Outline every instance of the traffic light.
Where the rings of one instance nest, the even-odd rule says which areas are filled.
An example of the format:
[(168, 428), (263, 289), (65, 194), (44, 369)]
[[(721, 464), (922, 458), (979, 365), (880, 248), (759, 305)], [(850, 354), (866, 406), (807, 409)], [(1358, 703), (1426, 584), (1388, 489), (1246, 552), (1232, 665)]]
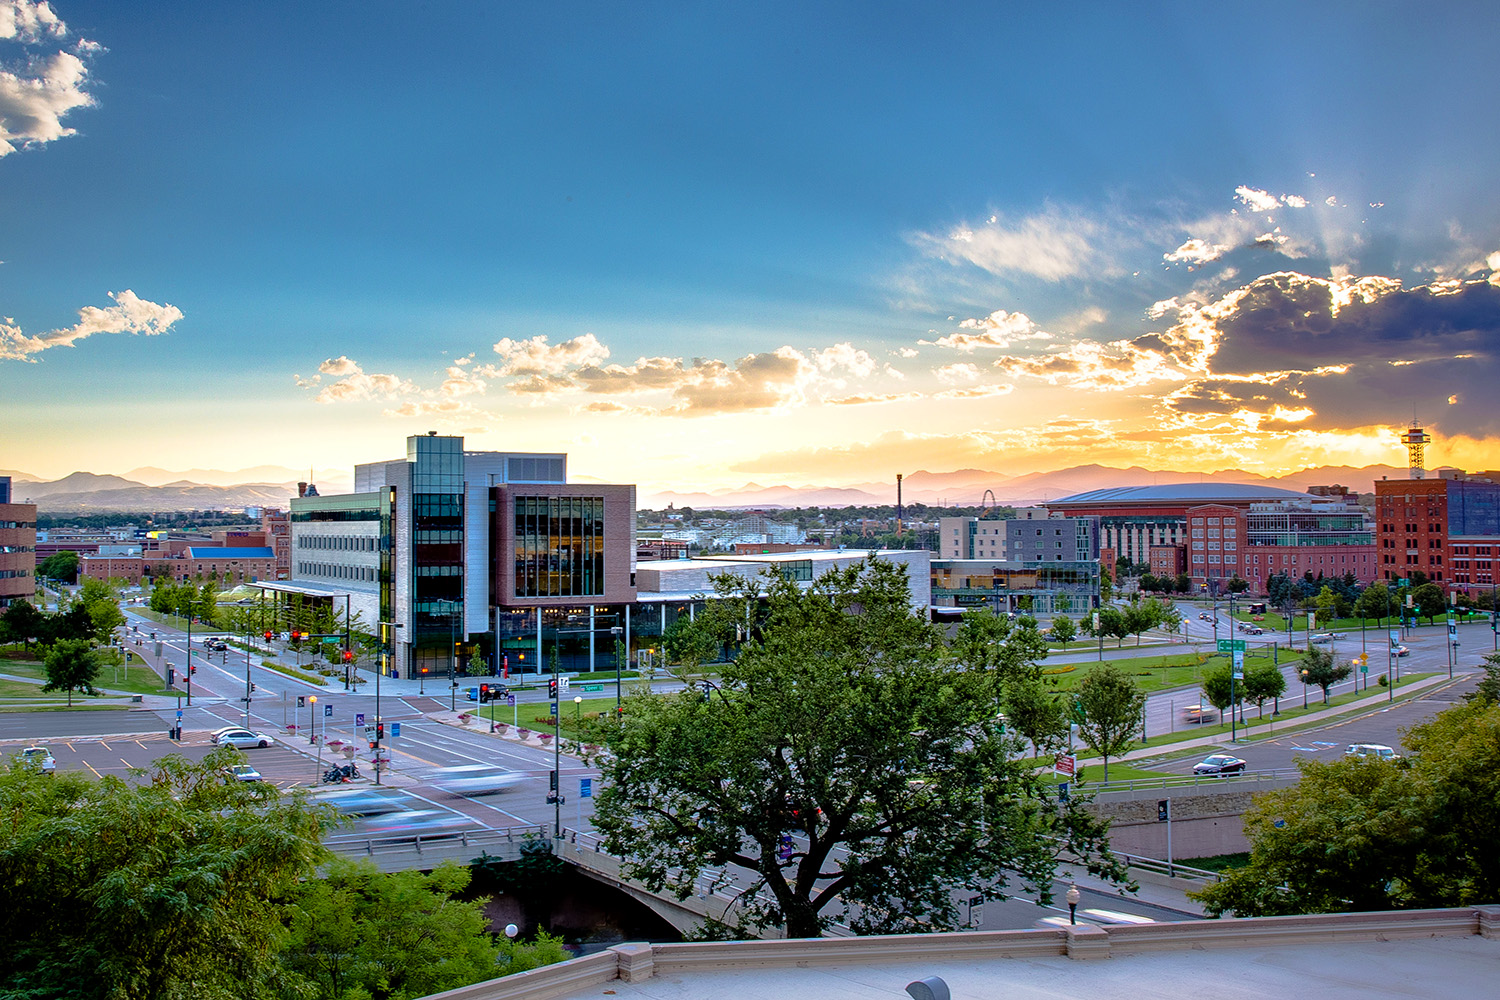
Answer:
[(263, 634), (264, 638), (267, 642), (271, 641), (273, 637), (273, 632), (270, 630), (265, 630)]
[(302, 708), (306, 707), (306, 697), (300, 694), (297, 698), (297, 708), (301, 709)]
[(489, 683), (481, 683), (479, 686), (479, 695), (478, 699), (480, 703), (488, 703), (491, 699), (491, 691)]
[(376, 738), (377, 742), (382, 741), (385, 736), (385, 729), (383, 721), (382, 723), (377, 723), (376, 730)]
[(342, 660), (346, 663), (352, 662), (353, 658), (353, 651), (349, 649), (344, 649), (342, 652)]
[(548, 684), (549, 700), (554, 701), (558, 700), (558, 680), (555, 678), (549, 680)]

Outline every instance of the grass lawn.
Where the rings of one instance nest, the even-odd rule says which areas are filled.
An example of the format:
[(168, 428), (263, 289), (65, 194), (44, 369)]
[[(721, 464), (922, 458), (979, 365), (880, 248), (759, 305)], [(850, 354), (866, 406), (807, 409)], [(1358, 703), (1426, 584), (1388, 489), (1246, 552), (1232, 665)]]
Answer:
[[(121, 665), (119, 655), (106, 647), (99, 651), (104, 664), (96, 680), (96, 686), (133, 694), (161, 694), (164, 690), (162, 679), (152, 670), (133, 658), (129, 667)], [(38, 651), (8, 650), (0, 654), (0, 672), (16, 676), (34, 678), (40, 683), (45, 683), (46, 675), (43, 663), (34, 657)]]
[[(1176, 654), (1102, 661), (1112, 664), (1132, 678), (1140, 689), (1148, 693), (1183, 687), (1195, 687), (1201, 683), (1204, 672), (1229, 661), (1229, 655), (1205, 651), (1201, 653)], [(1068, 664), (1048, 662), (1042, 666), (1042, 680), (1059, 691), (1076, 690), (1083, 677), (1100, 662), (1085, 660)], [(1300, 659), (1303, 654), (1281, 651), (1278, 655), (1268, 651), (1262, 654), (1253, 648), (1246, 652), (1246, 666), (1259, 661), (1289, 662)]]

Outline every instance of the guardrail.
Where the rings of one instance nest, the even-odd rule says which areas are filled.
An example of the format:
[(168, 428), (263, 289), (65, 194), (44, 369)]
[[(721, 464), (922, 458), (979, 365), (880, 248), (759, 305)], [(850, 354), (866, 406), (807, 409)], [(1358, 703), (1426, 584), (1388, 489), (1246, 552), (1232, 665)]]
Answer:
[(1124, 792), (1158, 789), (1167, 790), (1181, 788), (1213, 788), (1217, 790), (1252, 784), (1291, 780), (1300, 777), (1300, 771), (1295, 768), (1285, 768), (1239, 772), (1231, 774), (1204, 774), (1164, 776), (1155, 778), (1139, 778), (1120, 781), (1100, 782), (1091, 786), (1097, 793)]
[(529, 825), (492, 829), (473, 829), (424, 834), (397, 832), (325, 838), (324, 845), (330, 850), (347, 856), (370, 858), (385, 872), (432, 865), (445, 860), (454, 860), (466, 864), (480, 854), (487, 854), (502, 860), (518, 860), (524, 843), (540, 840), (552, 848), (551, 830), (547, 825)]

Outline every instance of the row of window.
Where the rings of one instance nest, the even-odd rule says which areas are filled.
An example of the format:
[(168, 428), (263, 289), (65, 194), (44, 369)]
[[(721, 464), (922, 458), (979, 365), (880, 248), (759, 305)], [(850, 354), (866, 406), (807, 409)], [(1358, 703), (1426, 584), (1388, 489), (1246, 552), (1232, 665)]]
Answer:
[(35, 529), (36, 525), (35, 522), (0, 520), (0, 529)]
[(0, 579), (9, 579), (14, 578), (27, 577), (31, 575), (30, 571), (25, 569), (17, 569), (15, 570), (0, 570)]
[(378, 571), (372, 567), (348, 566), (307, 562), (297, 562), (295, 571), (299, 577), (304, 576), (346, 580), (373, 582), (378, 579)]
[(21, 553), (34, 551), (34, 546), (12, 545), (0, 545), (0, 554), (11, 553)]
[(296, 547), (300, 549), (339, 551), (355, 551), (374, 552), (379, 550), (379, 539), (374, 537), (313, 535), (299, 534), (296, 539)]

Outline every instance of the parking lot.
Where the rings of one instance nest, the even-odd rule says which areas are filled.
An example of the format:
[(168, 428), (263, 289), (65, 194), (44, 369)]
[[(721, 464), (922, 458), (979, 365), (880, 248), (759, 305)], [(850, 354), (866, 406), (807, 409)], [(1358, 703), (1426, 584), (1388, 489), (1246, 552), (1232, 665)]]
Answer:
[[(0, 746), (0, 751), (8, 757), (31, 745), (46, 746), (55, 758), (57, 773), (83, 771), (97, 777), (111, 774), (126, 781), (141, 780), (130, 773), (133, 768), (149, 769), (153, 762), (169, 754), (177, 753), (194, 762), (199, 761), (215, 747), (206, 733), (188, 733), (183, 742), (172, 741), (163, 734), (148, 734), (102, 738), (92, 737), (70, 737), (25, 741), (8, 741)], [(242, 751), (243, 760), (253, 766), (265, 780), (279, 787), (315, 784), (318, 778), (316, 761), (277, 742), (266, 748), (255, 748)], [(330, 758), (324, 763), (324, 770), (332, 763)]]

